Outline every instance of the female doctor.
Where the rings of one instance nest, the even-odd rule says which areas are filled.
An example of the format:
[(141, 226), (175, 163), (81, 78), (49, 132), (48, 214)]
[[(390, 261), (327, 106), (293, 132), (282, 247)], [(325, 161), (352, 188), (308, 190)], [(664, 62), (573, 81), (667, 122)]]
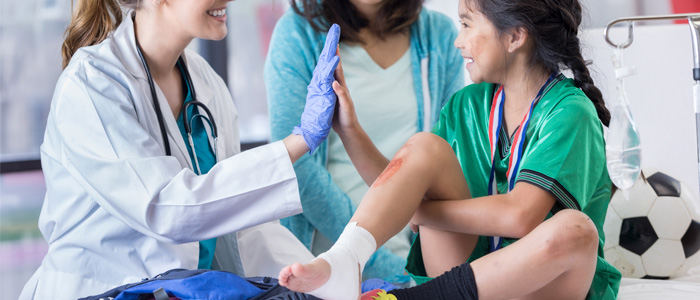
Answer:
[[(211, 268), (216, 250), (218, 260), (231, 260), (235, 253), (222, 251), (215, 238), (252, 226), (302, 212), (292, 163), (325, 139), (330, 129), (336, 99), (331, 87), (334, 71), (339, 59), (335, 54), (340, 28), (332, 27), (308, 89), (307, 104), (299, 126), (285, 140), (240, 153), (236, 111), (226, 85), (200, 56), (184, 49), (195, 38), (219, 40), (226, 36), (226, 0), (79, 0), (69, 25), (63, 47), (64, 69), (55, 89), (41, 153), (42, 166), (46, 180), (47, 190), (38, 225), (49, 245), (48, 252), (39, 268), (25, 286), (20, 299), (73, 299), (101, 293), (119, 285), (139, 281), (173, 268)], [(122, 7), (134, 9), (122, 18)]]

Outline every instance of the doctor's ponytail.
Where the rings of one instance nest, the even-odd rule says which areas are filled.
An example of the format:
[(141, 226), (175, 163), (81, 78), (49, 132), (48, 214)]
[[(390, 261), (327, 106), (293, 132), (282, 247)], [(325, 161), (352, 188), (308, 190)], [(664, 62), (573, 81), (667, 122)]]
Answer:
[(111, 32), (118, 27), (122, 20), (122, 11), (118, 0), (77, 0), (77, 6), (73, 10), (70, 23), (65, 33), (65, 38), (61, 49), (63, 61), (62, 68), (66, 67), (75, 52), (82, 47), (98, 44), (108, 37)]

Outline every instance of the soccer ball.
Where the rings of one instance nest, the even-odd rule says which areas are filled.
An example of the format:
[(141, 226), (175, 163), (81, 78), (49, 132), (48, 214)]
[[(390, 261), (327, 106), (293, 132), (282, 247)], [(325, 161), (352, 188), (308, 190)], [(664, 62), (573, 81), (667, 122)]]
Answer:
[(611, 200), (603, 227), (606, 239), (604, 246), (605, 259), (612, 264), (621, 272), (623, 277), (658, 279), (667, 279), (685, 274), (688, 268), (700, 262), (700, 223), (693, 210), (689, 209), (693, 200), (686, 185), (664, 173), (645, 168), (642, 173), (646, 176), (646, 182), (641, 178), (628, 190), (630, 199), (626, 200), (621, 190), (616, 191)]

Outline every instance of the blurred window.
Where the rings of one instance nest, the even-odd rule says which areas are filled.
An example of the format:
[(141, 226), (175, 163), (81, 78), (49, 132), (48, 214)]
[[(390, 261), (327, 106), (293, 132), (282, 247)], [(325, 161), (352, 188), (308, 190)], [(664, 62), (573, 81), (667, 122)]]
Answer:
[(0, 1), (0, 162), (35, 160), (39, 159), (39, 147), (42, 141), (50, 102), (57, 78), (61, 72), (61, 47), (64, 31), (70, 17), (70, 0), (24, 0), (20, 1)]
[(258, 0), (254, 1), (236, 1), (229, 4), (228, 15), (229, 34), (227, 39), (228, 47), (228, 84), (239, 114), (241, 143), (248, 143), (265, 142), (269, 140), (270, 130), (265, 86), (263, 78), (263, 67), (273, 29), (277, 21), (289, 6), (289, 0)]

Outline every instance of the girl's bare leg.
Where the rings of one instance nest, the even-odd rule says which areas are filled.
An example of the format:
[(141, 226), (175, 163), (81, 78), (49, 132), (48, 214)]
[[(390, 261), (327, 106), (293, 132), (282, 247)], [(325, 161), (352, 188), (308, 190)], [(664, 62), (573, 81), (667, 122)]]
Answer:
[[(418, 133), (412, 137), (394, 157), (388, 166), (371, 186), (351, 220), (369, 232), (375, 238), (377, 248), (406, 226), (423, 199), (462, 199), (469, 198), (470, 194), (460, 165), (452, 149), (445, 140), (431, 133)], [(306, 265), (294, 264), (283, 268), (279, 276), (280, 284), (296, 291), (309, 292), (325, 284), (330, 275), (330, 265), (322, 259), (317, 259)]]
[[(379, 238), (394, 235), (395, 228), (388, 228), (381, 218), (375, 218), (371, 212), (379, 210), (391, 211), (403, 208), (408, 208), (400, 224), (406, 224), (418, 208), (422, 200), (443, 200), (466, 199), (471, 197), (467, 183), (460, 165), (449, 144), (440, 137), (433, 134), (425, 134), (421, 133), (413, 137), (407, 144), (395, 157), (385, 171), (377, 180), (365, 197), (351, 221), (356, 221), (373, 234), (377, 240), (378, 244), (386, 241)], [(438, 275), (466, 261), (474, 249), (478, 237), (474, 235), (437, 230), (426, 227), (421, 227), (421, 247), (424, 264), (428, 273)], [(414, 159), (417, 169), (403, 169), (409, 173), (395, 174), (392, 179), (398, 184), (381, 190), (382, 179), (391, 175), (392, 165), (396, 160)], [(420, 182), (424, 184), (417, 190), (408, 189), (409, 186), (414, 186)], [(388, 231), (378, 236), (376, 232), (386, 228)], [(385, 201), (395, 196), (396, 202)], [(408, 205), (399, 199), (408, 199)], [(418, 200), (417, 195), (426, 195)], [(401, 153), (405, 150), (413, 153)]]
[(351, 220), (372, 233), (379, 247), (406, 226), (424, 199), (437, 200), (444, 200), (465, 199), (471, 196), (462, 170), (453, 150), (445, 140), (431, 133), (417, 133), (397, 153), (384, 171), (369, 189)]
[(523, 238), (508, 246), (481, 258), (471, 263), (478, 289), (479, 299), (584, 299), (590, 287), (597, 263), (598, 233), (594, 223), (584, 213), (574, 210), (563, 210), (544, 222)]
[(478, 241), (478, 236), (461, 233), (445, 231), (430, 228), (425, 226), (420, 226), (420, 239), (423, 262), (427, 276), (431, 277), (435, 277), (468, 260), (474, 249)]
[(399, 300), (428, 299), (470, 300), (479, 299), (585, 299), (596, 268), (598, 238), (596, 228), (585, 214), (574, 210), (564, 210), (535, 228), (532, 232), (513, 244), (477, 260), (471, 264), (463, 263), (447, 272), (424, 284), (410, 288), (391, 291)]

